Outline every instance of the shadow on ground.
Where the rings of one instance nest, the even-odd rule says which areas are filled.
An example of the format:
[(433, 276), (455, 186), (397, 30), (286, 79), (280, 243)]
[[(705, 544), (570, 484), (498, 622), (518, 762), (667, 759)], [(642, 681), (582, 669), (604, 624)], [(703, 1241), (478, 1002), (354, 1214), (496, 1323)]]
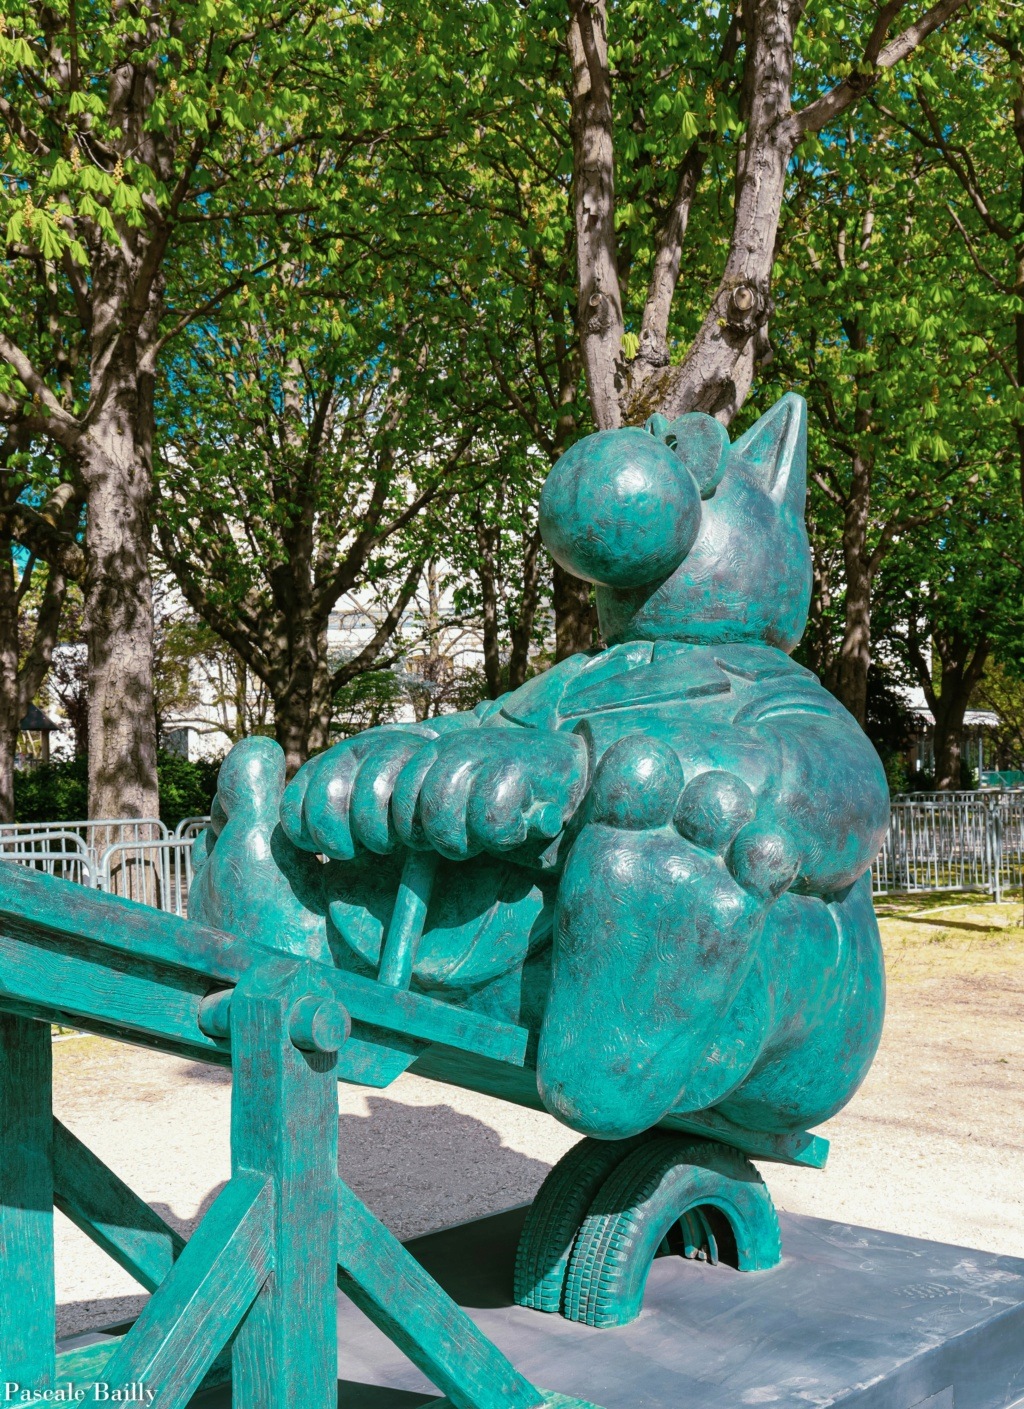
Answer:
[(387, 1226), (404, 1239), (531, 1201), (550, 1165), (504, 1146), (500, 1134), (480, 1120), (444, 1105), (415, 1106), (370, 1096), (368, 1116), (342, 1114), (339, 1125), (339, 1164), (342, 1176)]
[[(368, 1385), (349, 1380), (338, 1380), (338, 1409), (421, 1409), (442, 1403), (441, 1395), (426, 1395), (418, 1391), (407, 1391)], [(193, 1409), (231, 1409), (231, 1394), (229, 1386), (200, 1396), (193, 1401)]]
[[(457, 1111), (447, 1104), (409, 1105), (370, 1096), (367, 1115), (344, 1113), (339, 1118), (339, 1162), (341, 1173), (356, 1193), (402, 1240), (530, 1201), (550, 1166), (504, 1146), (499, 1134), (481, 1120)], [(86, 1298), (58, 1306), (58, 1333), (62, 1338), (136, 1317), (147, 1297), (141, 1296)], [(190, 1236), (224, 1185), (219, 1183), (209, 1190), (196, 1214), (185, 1220), (163, 1201), (153, 1202), (154, 1211), (185, 1237)], [(200, 1079), (230, 1080), (229, 1072), (198, 1065), (188, 1073)]]

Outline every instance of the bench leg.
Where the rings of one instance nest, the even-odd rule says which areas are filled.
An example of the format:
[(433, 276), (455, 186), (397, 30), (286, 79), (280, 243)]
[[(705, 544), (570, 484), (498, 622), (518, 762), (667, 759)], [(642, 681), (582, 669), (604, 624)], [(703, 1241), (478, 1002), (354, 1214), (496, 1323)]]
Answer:
[(298, 999), (315, 1008), (315, 983), (305, 967), (287, 962), (268, 965), (242, 980), (231, 999), (231, 1027), (233, 1064), (232, 1155), (233, 1171), (255, 1170), (269, 1178), (274, 1196), (270, 1212), (275, 1267), (240, 1328), (233, 1347), (232, 1376), (233, 1403), (241, 1409), (337, 1409), (337, 1335), (336, 1302), (338, 1105), (335, 1052), (301, 1050), (291, 1038)]
[(0, 1013), (0, 1383), (10, 1400), (10, 1383), (40, 1391), (53, 1388), (55, 1371), (55, 1306), (53, 1221), (52, 1094), (51, 1036), (49, 1023)]

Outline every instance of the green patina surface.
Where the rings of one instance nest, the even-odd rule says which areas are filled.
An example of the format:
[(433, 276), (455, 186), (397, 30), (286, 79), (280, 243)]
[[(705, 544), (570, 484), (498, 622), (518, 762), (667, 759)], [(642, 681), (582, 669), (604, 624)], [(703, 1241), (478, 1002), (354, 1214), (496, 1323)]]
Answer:
[[(585, 1135), (618, 1140), (659, 1124), (736, 1136), (816, 1161), (805, 1131), (838, 1111), (864, 1078), (880, 1037), (885, 982), (867, 872), (888, 824), (888, 793), (879, 759), (852, 717), (789, 654), (804, 630), (810, 590), (810, 554), (804, 525), (806, 408), (789, 395), (732, 446), (718, 422), (700, 414), (585, 438), (562, 457), (543, 488), (540, 523), (548, 546), (564, 567), (595, 582), (607, 649), (564, 661), (515, 692), (465, 715), (370, 730), (311, 760), (286, 787), (282, 755), (271, 741), (257, 738), (238, 745), (223, 767), (212, 827), (196, 846), (200, 868), (189, 905), (199, 919), (528, 1031), (532, 1036), (525, 1078), (495, 1076), (509, 1099), (536, 1102)], [(475, 1056), (442, 1059), (446, 1080), (487, 1081)], [(439, 1069), (430, 1055), (408, 1053), (418, 1072)]]
[[(597, 1326), (622, 1324), (638, 1313), (650, 1260), (665, 1250), (760, 1270), (778, 1260), (778, 1228), (766, 1189), (743, 1154), (820, 1166), (826, 1144), (806, 1131), (847, 1102), (868, 1069), (880, 1035), (885, 985), (866, 872), (887, 824), (887, 792), (879, 762), (855, 722), (788, 654), (803, 630), (809, 592), (803, 402), (788, 396), (734, 446), (708, 416), (594, 436), (577, 444), (551, 472), (540, 507), (545, 540), (560, 563), (595, 582), (607, 650), (570, 659), (469, 715), (372, 730), (313, 759), (286, 787), (281, 750), (264, 738), (240, 743), (222, 766), (211, 829), (198, 840), (189, 922), (4, 864), (0, 877), (0, 1377), (44, 1389), (60, 1376), (147, 1383), (160, 1409), (179, 1409), (199, 1387), (232, 1378), (237, 1405), (336, 1404), (335, 1287), (348, 1294), (460, 1409), (527, 1409), (580, 1403), (532, 1387), (337, 1178), (336, 1081), (385, 1086), (407, 1068), (547, 1110), (590, 1138), (553, 1171), (528, 1219), (517, 1270), (517, 1300)], [(180, 1239), (51, 1115), (48, 1025), (54, 1021), (233, 1068), (232, 1176), (189, 1243)], [(55, 1356), (52, 1208), (60, 1208), (154, 1293), (138, 1321), (116, 1340)]]

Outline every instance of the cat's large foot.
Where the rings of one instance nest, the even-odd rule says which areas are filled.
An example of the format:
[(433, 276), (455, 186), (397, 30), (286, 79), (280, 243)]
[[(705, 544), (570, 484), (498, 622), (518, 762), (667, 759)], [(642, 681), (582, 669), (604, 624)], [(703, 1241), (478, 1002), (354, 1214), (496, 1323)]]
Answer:
[[(538, 1083), (547, 1108), (576, 1130), (605, 1139), (626, 1137), (651, 1127), (673, 1109), (690, 1109), (708, 1089), (707, 1062), (721, 1061), (716, 1043), (756, 958), (764, 919), (773, 901), (793, 881), (798, 863), (787, 835), (758, 821), (753, 796), (740, 779), (726, 773), (704, 773), (684, 789), (681, 765), (671, 749), (643, 736), (632, 736), (611, 749), (601, 762), (588, 803), (588, 819), (569, 855), (558, 891), (551, 990), (542, 1028), (538, 1058)], [(765, 1034), (745, 1034), (751, 1062)]]

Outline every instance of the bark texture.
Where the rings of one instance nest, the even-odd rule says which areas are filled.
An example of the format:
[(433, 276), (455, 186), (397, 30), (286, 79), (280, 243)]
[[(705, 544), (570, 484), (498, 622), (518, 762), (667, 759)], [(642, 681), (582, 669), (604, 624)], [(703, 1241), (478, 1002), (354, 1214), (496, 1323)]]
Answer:
[[(82, 446), (81, 470), (88, 497), (84, 591), (84, 626), (87, 651), (89, 814), (94, 818), (159, 816), (153, 676), (154, 619), (149, 559), (152, 476), (148, 434), (140, 446), (138, 430), (152, 426), (152, 408), (131, 406), (119, 417), (117, 410), (98, 419)], [(139, 390), (137, 383), (126, 390), (129, 401), (134, 401)]]
[(908, 654), (934, 719), (935, 786), (937, 790), (959, 790), (965, 714), (991, 654), (992, 642), (983, 629), (974, 634), (958, 629), (934, 632), (931, 639), (932, 650), (929, 655), (917, 633), (917, 621), (912, 619), (908, 636)]
[(768, 324), (772, 311), (771, 274), (788, 164), (800, 140), (836, 119), (872, 87), (880, 73), (898, 63), (961, 6), (965, 0), (940, 0), (891, 39), (888, 32), (904, 5), (891, 0), (875, 9), (851, 74), (797, 112), (791, 106), (796, 35), (805, 7), (804, 0), (752, 0), (725, 15), (718, 65), (730, 65), (742, 54), (739, 98), (744, 130), (737, 157), (732, 231), (724, 272), (697, 334), (682, 360), (672, 364), (669, 328), (685, 238), (698, 195), (700, 178), (712, 134), (701, 133), (680, 162), (655, 244), (636, 357), (627, 362), (622, 351), (623, 303), (615, 229), (615, 181), (612, 74), (608, 62), (606, 1), (570, 0), (567, 46), (572, 66), (573, 197), (578, 275), (578, 331), (594, 419), (599, 428), (641, 423), (656, 411), (672, 417), (697, 409), (712, 413), (728, 425), (747, 397), (758, 363), (770, 357)]
[(622, 423), (620, 393), (625, 371), (621, 350), (624, 327), (618, 272), (615, 230), (614, 143), (611, 77), (608, 62), (606, 0), (572, 0), (567, 43), (572, 67), (572, 101), (570, 125), (573, 151), (573, 206), (579, 270), (577, 324), (592, 410), (598, 429), (613, 429)]
[[(0, 445), (0, 549), (3, 555), (0, 570), (0, 823), (14, 820), (14, 770), (20, 723), (46, 677), (58, 635), (68, 579), (82, 568), (82, 555), (73, 537), (81, 509), (69, 485), (63, 485), (37, 510), (17, 503), (26, 483), (11, 461), (23, 447), (24, 436), (15, 430)], [(49, 562), (45, 584), (33, 616), (25, 612), (26, 598), (41, 566), (41, 559)], [(13, 551), (17, 544), (27, 554), (20, 567)], [(31, 539), (33, 548), (26, 548), (24, 537)]]

